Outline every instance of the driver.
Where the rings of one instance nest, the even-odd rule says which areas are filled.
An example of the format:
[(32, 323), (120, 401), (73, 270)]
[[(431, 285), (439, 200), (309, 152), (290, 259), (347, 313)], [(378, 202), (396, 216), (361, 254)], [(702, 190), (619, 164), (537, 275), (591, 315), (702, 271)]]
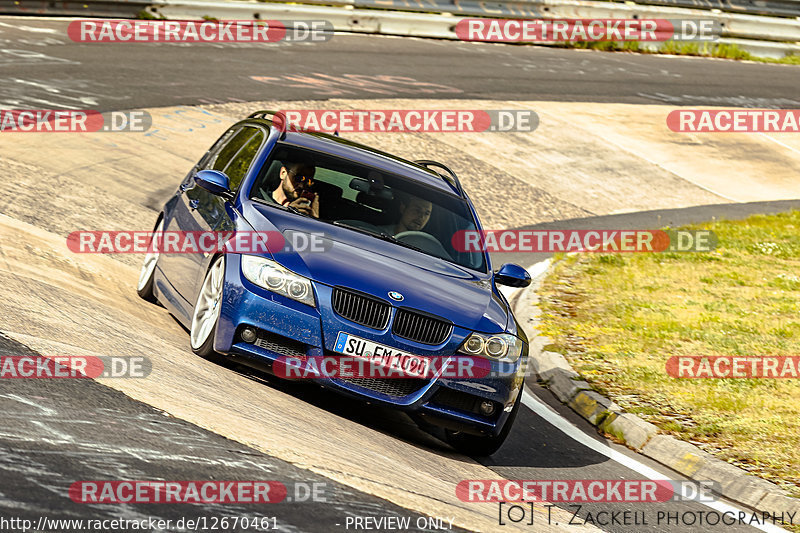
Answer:
[(384, 226), (379, 226), (382, 231), (393, 236), (408, 231), (422, 231), (427, 224), (431, 216), (432, 210), (432, 203), (425, 199), (410, 195), (405, 198), (401, 198), (400, 203), (400, 216), (397, 223)]
[(303, 162), (283, 162), (280, 171), (280, 182), (278, 186), (271, 194), (272, 199), (279, 204), (287, 205), (315, 218), (319, 218), (319, 195), (313, 191), (315, 169), (314, 165)]

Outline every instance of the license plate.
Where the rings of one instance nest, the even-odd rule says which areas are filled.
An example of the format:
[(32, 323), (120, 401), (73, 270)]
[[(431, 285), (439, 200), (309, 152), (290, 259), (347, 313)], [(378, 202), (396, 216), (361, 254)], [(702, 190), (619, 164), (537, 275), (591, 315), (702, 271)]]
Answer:
[(426, 357), (412, 354), (348, 334), (343, 332), (339, 332), (335, 346), (334, 351), (345, 355), (370, 361), (373, 365), (387, 369), (387, 377), (429, 377), (431, 360)]

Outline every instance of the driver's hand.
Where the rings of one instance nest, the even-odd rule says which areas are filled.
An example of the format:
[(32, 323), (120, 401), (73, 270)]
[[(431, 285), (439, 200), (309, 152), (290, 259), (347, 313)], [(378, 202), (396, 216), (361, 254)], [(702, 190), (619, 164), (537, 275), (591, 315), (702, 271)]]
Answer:
[(318, 193), (314, 193), (314, 198), (311, 205), (311, 216), (315, 218), (319, 218), (319, 197)]
[(313, 200), (301, 197), (290, 203), (288, 205), (300, 211), (305, 214), (319, 219), (319, 197), (316, 192)]

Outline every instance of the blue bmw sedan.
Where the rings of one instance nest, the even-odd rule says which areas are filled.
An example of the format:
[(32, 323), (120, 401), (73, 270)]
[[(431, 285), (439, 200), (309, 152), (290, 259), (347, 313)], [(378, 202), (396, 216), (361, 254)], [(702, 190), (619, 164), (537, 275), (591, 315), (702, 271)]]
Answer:
[[(497, 285), (525, 287), (531, 278), (519, 265), (507, 264), (493, 272), (489, 255), (480, 248), (472, 250), (456, 245), (453, 235), (482, 231), (474, 208), (454, 172), (436, 161), (410, 161), (328, 134), (287, 129), (281, 114), (261, 110), (226, 131), (183, 180), (158, 217), (153, 234), (211, 232), (227, 235), (256, 234), (283, 236), (282, 246), (246, 250), (226, 248), (204, 253), (166, 253), (156, 248), (146, 255), (137, 289), (141, 298), (162, 304), (189, 329), (192, 350), (203, 357), (216, 353), (285, 377), (286, 360), (301, 366), (319, 358), (379, 356), (383, 364), (403, 361), (407, 368), (433, 368), (439, 370), (402, 375), (321, 374), (315, 379), (320, 385), (346, 395), (404, 410), (424, 428), (442, 428), (449, 444), (465, 454), (491, 455), (504, 443), (519, 409), (528, 355), (528, 341)], [(488, 371), (478, 374), (448, 373), (432, 362), (445, 362), (462, 356), (481, 361)]]

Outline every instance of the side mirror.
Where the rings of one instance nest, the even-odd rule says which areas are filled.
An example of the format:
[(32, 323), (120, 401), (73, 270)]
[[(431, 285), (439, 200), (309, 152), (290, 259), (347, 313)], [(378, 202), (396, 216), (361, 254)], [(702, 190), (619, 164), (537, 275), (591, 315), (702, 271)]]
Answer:
[(224, 172), (215, 170), (203, 170), (198, 172), (194, 178), (197, 185), (215, 195), (221, 196), (226, 199), (231, 199), (236, 195), (230, 190), (229, 179)]
[(510, 263), (506, 263), (495, 274), (495, 281), (496, 283), (512, 287), (527, 287), (531, 282), (531, 276), (526, 270), (518, 265)]

